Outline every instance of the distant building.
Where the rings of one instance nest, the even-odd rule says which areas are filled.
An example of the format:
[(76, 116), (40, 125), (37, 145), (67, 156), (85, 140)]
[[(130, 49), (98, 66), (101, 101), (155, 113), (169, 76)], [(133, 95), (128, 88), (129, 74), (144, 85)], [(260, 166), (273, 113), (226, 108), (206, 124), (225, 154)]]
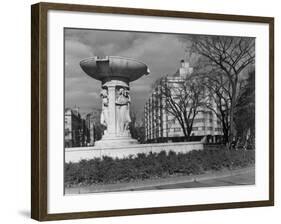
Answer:
[(65, 139), (65, 147), (77, 147), (84, 146), (85, 144), (85, 121), (82, 119), (78, 108), (70, 109), (72, 108), (66, 108), (65, 111), (65, 122), (64, 129)]
[(94, 119), (92, 113), (88, 113), (90, 114), (87, 114), (85, 119), (86, 129), (86, 137), (87, 145), (92, 146), (94, 145), (95, 139), (95, 124)]
[(86, 132), (86, 141), (88, 146), (93, 146), (95, 141), (100, 140), (102, 133), (100, 122), (100, 118), (101, 110), (99, 109), (93, 109), (93, 111), (87, 114), (85, 118)]
[[(172, 88), (177, 88), (180, 82), (183, 82), (187, 75), (191, 75), (193, 71), (193, 68), (189, 66), (189, 63), (182, 60), (181, 65), (177, 72), (173, 75), (169, 75), (161, 79), (155, 86), (151, 95), (145, 105), (145, 109), (144, 113), (145, 117), (145, 138), (146, 142), (161, 142), (180, 141), (184, 141), (185, 137), (179, 122), (176, 118), (165, 109), (165, 98), (161, 92), (161, 86), (166, 85)], [(194, 141), (199, 141), (203, 139), (210, 142), (215, 142), (219, 140), (222, 134), (221, 123), (217, 118), (214, 112), (206, 108), (200, 108), (201, 112), (198, 113), (194, 119), (192, 131), (190, 139)]]

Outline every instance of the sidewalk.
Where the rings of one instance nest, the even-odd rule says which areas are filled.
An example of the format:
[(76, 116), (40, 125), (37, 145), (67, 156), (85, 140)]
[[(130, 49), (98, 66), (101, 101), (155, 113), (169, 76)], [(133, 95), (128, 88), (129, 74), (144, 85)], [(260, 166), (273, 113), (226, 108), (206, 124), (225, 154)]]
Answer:
[(213, 172), (200, 175), (186, 176), (180, 176), (163, 178), (148, 180), (139, 181), (127, 183), (123, 183), (100, 185), (84, 186), (80, 187), (68, 188), (65, 189), (65, 194), (68, 195), (76, 194), (108, 192), (125, 191), (147, 190), (160, 189), (188, 188), (203, 187), (223, 186), (242, 185), (246, 185), (255, 184), (255, 167), (247, 167), (247, 168), (232, 170)]

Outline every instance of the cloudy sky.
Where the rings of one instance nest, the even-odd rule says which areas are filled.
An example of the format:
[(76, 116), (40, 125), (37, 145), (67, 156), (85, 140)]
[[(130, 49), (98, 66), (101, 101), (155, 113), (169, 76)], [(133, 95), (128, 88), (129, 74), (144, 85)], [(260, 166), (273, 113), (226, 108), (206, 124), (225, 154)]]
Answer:
[(175, 73), (180, 64), (180, 60), (185, 58), (185, 54), (186, 45), (178, 35), (172, 34), (129, 32), (95, 30), (77, 29), (68, 29), (65, 29), (65, 107), (71, 107), (78, 106), (82, 114), (90, 112), (92, 108), (101, 108), (101, 103), (99, 95), (101, 88), (101, 83), (85, 74), (80, 67), (79, 62), (83, 59), (94, 56), (117, 56), (130, 57), (138, 60), (148, 65), (151, 73), (147, 76), (144, 76), (130, 84), (132, 104), (131, 108), (141, 117), (145, 106), (144, 105), (148, 98), (151, 92), (151, 86), (153, 82), (161, 76)]

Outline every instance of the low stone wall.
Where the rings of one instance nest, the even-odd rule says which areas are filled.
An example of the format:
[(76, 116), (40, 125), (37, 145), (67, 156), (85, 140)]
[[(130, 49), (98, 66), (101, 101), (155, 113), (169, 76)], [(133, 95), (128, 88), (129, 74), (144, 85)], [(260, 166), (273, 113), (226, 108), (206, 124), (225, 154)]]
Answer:
[(103, 156), (107, 156), (115, 158), (123, 158), (127, 157), (131, 155), (136, 155), (139, 153), (143, 153), (148, 154), (149, 152), (153, 152), (158, 153), (163, 150), (167, 152), (172, 151), (179, 153), (185, 153), (194, 150), (203, 150), (203, 143), (197, 142), (181, 142), (177, 143), (165, 143), (145, 144), (141, 144), (115, 147), (113, 148), (103, 148), (89, 147), (67, 148), (65, 150), (65, 162), (78, 162), (83, 159), (102, 158)]

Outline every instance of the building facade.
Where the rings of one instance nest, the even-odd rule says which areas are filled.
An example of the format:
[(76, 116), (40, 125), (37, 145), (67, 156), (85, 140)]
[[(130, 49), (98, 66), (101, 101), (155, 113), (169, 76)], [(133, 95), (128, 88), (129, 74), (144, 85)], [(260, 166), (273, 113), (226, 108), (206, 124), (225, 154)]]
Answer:
[(79, 112), (78, 108), (65, 108), (65, 123), (64, 127), (65, 141), (65, 148), (72, 147), (94, 146), (95, 142), (101, 138), (103, 129), (100, 124), (100, 117), (101, 109), (94, 109), (89, 113), (82, 117)]
[(102, 133), (100, 122), (100, 118), (101, 110), (99, 109), (93, 109), (93, 111), (87, 114), (85, 118), (86, 130), (86, 136), (87, 146), (92, 146), (96, 143), (94, 142), (98, 140), (101, 138)]
[[(171, 93), (177, 94), (177, 89), (181, 83), (185, 80), (187, 76), (191, 75), (193, 71), (192, 67), (189, 66), (189, 63), (182, 60), (181, 65), (177, 72), (173, 75), (169, 75), (159, 80), (156, 84), (153, 90), (152, 94), (145, 105), (144, 117), (145, 115), (145, 138), (146, 142), (170, 142), (185, 141), (185, 137), (181, 126), (178, 120), (175, 116), (168, 112), (165, 106), (166, 102), (166, 98), (163, 94), (161, 90), (162, 86), (164, 85), (171, 89)], [(216, 116), (214, 112), (206, 108), (201, 107), (199, 112), (194, 118), (192, 130), (190, 138), (191, 141), (199, 141), (216, 142), (220, 140), (222, 133), (221, 123)], [(204, 94), (208, 95), (207, 90)]]
[(66, 148), (71, 147), (79, 147), (84, 146), (85, 142), (85, 121), (82, 119), (80, 114), (78, 108), (70, 109), (72, 108), (66, 108), (65, 111), (65, 121), (64, 128), (65, 142), (65, 146)]

